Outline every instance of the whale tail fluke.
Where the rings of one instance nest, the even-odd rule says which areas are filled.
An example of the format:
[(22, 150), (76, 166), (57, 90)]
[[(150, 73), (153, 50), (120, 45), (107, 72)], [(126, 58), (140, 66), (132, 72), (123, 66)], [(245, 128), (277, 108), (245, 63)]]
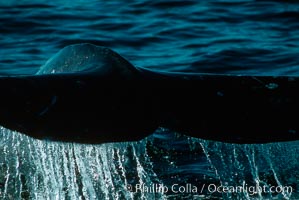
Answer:
[(156, 71), (135, 67), (119, 55), (108, 48), (100, 47), (88, 44), (69, 45), (55, 55), (40, 69), (36, 75), (4, 77), (0, 77), (0, 89), (3, 94), (0, 99), (0, 125), (26, 134), (34, 138), (73, 142), (90, 143), (133, 141), (139, 140), (154, 132), (159, 127), (164, 127), (191, 136), (205, 139), (236, 143), (262, 143), (295, 140), (299, 140), (299, 122), (295, 116), (299, 113), (299, 95), (298, 91), (299, 77), (264, 77), (242, 76), (195, 74), (163, 73)]
[(47, 74), (68, 73), (89, 73), (96, 74), (99, 76), (112, 78), (117, 77), (121, 77), (125, 79), (129, 79), (134, 77), (138, 71), (134, 66), (116, 52), (106, 47), (98, 46), (86, 43), (88, 44), (76, 44), (67, 46), (62, 49), (52, 57), (38, 70), (37, 75)]

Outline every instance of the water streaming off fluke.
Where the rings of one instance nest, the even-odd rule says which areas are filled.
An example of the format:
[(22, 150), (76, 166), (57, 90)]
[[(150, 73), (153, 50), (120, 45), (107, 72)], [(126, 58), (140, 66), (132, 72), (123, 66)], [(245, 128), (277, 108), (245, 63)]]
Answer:
[[(152, 170), (151, 164), (146, 152), (145, 146), (146, 140), (140, 142), (132, 143), (93, 145), (84, 145), (68, 143), (59, 143), (35, 140), (21, 134), (1, 128), (0, 183), (1, 198), (6, 199), (110, 199), (125, 199), (138, 198), (142, 196), (141, 194), (133, 194), (126, 189), (127, 186), (139, 183), (151, 184), (157, 178), (155, 174)], [(148, 194), (145, 198), (150, 198), (154, 195)]]
[[(92, 145), (65, 143), (35, 140), (16, 132), (1, 128), (0, 163), (0, 189), (1, 199), (112, 199), (169, 199), (193, 197), (199, 199), (296, 199), (298, 191), (298, 167), (299, 151), (298, 142), (278, 143), (259, 145), (238, 145), (207, 141), (186, 137), (180, 134), (171, 132), (165, 129), (159, 129), (151, 136), (139, 142)], [(292, 186), (294, 193), (254, 194), (249, 191), (240, 193), (214, 193), (208, 190), (208, 185), (217, 185), (238, 186), (244, 183), (248, 186), (256, 185), (263, 186)], [(171, 187), (175, 184), (184, 187), (190, 185), (199, 187), (205, 183), (206, 187), (203, 191), (194, 192), (190, 191), (180, 192), (172, 191)], [(160, 184), (170, 189), (167, 193), (144, 190), (144, 187), (153, 187)], [(137, 189), (138, 185), (144, 185), (143, 190)]]

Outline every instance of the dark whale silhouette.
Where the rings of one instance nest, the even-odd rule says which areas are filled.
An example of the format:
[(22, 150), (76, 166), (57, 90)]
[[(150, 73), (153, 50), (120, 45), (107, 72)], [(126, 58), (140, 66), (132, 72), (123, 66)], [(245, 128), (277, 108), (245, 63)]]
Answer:
[(0, 89), (2, 94), (0, 100), (0, 125), (39, 139), (85, 143), (95, 143), (133, 141), (142, 139), (154, 132), (159, 127), (164, 127), (193, 137), (233, 143), (263, 143), (295, 140), (299, 140), (299, 121), (297, 116), (299, 112), (299, 77), (241, 76), (202, 74), (174, 73), (160, 72), (133, 66), (118, 54), (107, 48), (86, 44), (67, 46), (46, 63), (36, 75), (0, 77)]

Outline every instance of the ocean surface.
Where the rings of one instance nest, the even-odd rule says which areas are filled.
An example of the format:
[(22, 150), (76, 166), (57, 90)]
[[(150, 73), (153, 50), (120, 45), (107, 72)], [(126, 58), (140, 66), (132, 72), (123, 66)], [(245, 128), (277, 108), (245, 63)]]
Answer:
[[(212, 0), (202, 1), (188, 0), (184, 1), (168, 0), (163, 1), (139, 0), (122, 2), (118, 1), (82, 0), (54, 0), (50, 1), (24, 0), (0, 0), (0, 76), (35, 74), (43, 64), (63, 47), (73, 44), (86, 43), (109, 47), (137, 66), (163, 71), (247, 75), (299, 75), (299, 1), (293, 0)], [(229, 144), (186, 137), (162, 128), (140, 142), (94, 145), (86, 145), (37, 141), (1, 127), (0, 134), (0, 199), (7, 199), (234, 199), (299, 199), (299, 145), (298, 141), (255, 145), (245, 145)], [(213, 186), (226, 186), (230, 187), (245, 186), (246, 190), (235, 192), (214, 191)], [(272, 193), (253, 190), (259, 187), (272, 188), (281, 188)], [(292, 187), (292, 192), (286, 191), (286, 186)]]

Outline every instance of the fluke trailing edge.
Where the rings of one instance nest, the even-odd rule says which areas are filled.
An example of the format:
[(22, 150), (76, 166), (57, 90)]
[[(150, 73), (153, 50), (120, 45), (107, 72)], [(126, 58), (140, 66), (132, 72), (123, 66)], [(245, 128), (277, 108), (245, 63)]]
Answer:
[(47, 62), (36, 75), (4, 77), (0, 77), (0, 89), (2, 94), (0, 100), (0, 125), (10, 129), (15, 130), (35, 138), (84, 143), (95, 143), (129, 141), (139, 140), (151, 134), (159, 127), (163, 127), (178, 131), (192, 137), (235, 143), (262, 143), (295, 140), (299, 140), (299, 120), (297, 116), (299, 112), (299, 77), (261, 77), (197, 74), (164, 73), (138, 68), (133, 66), (123, 58), (109, 49), (88, 44), (67, 46)]

